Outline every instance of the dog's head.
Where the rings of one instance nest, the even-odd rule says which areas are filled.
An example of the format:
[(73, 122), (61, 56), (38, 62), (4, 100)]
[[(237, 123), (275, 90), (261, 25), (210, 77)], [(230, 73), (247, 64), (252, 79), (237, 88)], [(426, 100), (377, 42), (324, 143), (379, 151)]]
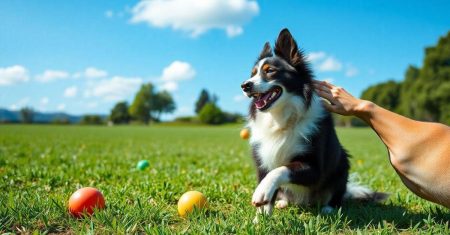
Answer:
[(288, 29), (283, 29), (280, 33), (276, 41), (274, 50), (275, 56), (272, 52), (272, 49), (269, 43), (266, 43), (253, 68), (252, 67), (251, 78), (242, 83), (241, 87), (245, 95), (253, 99), (251, 104), (251, 108), (264, 112), (269, 112), (277, 107), (281, 107), (288, 102), (289, 102), (293, 96), (301, 99), (306, 108), (310, 105), (312, 94), (312, 74), (306, 61), (301, 51), (299, 51), (297, 44), (290, 33)]

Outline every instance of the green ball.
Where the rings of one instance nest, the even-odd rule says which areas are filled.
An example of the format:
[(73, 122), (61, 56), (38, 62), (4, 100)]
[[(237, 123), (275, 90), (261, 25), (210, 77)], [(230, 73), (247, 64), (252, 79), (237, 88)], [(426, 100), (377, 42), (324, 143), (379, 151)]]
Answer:
[(149, 163), (147, 160), (142, 160), (138, 162), (137, 167), (139, 170), (144, 170), (148, 167), (149, 167), (150, 164)]

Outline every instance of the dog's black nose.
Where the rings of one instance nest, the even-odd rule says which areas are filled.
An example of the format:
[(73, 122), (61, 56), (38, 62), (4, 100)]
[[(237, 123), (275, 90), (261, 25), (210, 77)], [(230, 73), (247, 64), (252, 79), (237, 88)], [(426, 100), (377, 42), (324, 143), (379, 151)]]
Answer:
[(241, 83), (241, 87), (244, 92), (250, 92), (252, 90), (253, 86), (253, 82), (244, 82), (242, 85)]

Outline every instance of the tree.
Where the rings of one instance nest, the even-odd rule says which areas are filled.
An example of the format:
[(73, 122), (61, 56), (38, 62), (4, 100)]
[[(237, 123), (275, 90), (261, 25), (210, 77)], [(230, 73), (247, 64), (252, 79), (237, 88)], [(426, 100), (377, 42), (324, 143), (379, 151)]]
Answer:
[(20, 109), (20, 116), (22, 123), (28, 123), (28, 124), (33, 122), (34, 116), (34, 110), (32, 108), (28, 107), (23, 107), (25, 108)]
[(150, 110), (151, 111), (152, 110), (154, 99), (154, 89), (153, 84), (149, 83), (147, 84), (143, 84), (140, 89), (135, 96), (134, 100), (129, 109), (129, 114), (130, 112), (131, 117), (146, 124), (148, 124), (149, 120), (151, 120)]
[(131, 117), (128, 111), (129, 109), (128, 103), (124, 101), (123, 102), (119, 102), (114, 106), (112, 110), (111, 109), (110, 120), (115, 124), (127, 123), (130, 121)]
[(400, 101), (400, 92), (401, 84), (394, 81), (389, 81), (368, 87), (366, 90), (364, 90), (361, 96), (362, 99), (370, 100), (379, 105), (383, 107), (392, 111), (396, 111), (399, 105)]
[(419, 77), (420, 71), (417, 67), (410, 65), (407, 69), (405, 73), (405, 78), (402, 84), (400, 91), (400, 103), (398, 111), (402, 114), (409, 117), (413, 118), (413, 117), (417, 116), (418, 110), (418, 105), (416, 99), (415, 101), (416, 96), (417, 95), (410, 91), (412, 90), (415, 83)]
[(84, 115), (81, 120), (80, 123), (80, 124), (87, 125), (99, 125), (103, 124), (103, 118), (101, 116), (97, 115)]
[(206, 89), (202, 89), (200, 93), (199, 97), (195, 104), (195, 111), (198, 115), (202, 109), (206, 104), (211, 102), (213, 101), (212, 98)]
[(156, 94), (155, 93), (154, 100), (152, 109), (152, 113), (154, 113), (154, 119), (158, 121), (160, 120), (160, 117), (162, 113), (172, 113), (176, 108), (175, 102), (169, 92), (165, 91), (163, 91)]
[(199, 118), (202, 123), (211, 124), (220, 124), (224, 123), (225, 119), (225, 116), (221, 109), (215, 104), (213, 103), (207, 103), (207, 104), (203, 106), (199, 113)]
[(420, 70), (420, 74), (412, 92), (419, 91), (417, 98), (419, 109), (423, 112), (419, 113), (419, 118), (428, 121), (437, 121), (445, 123), (450, 123), (449, 115), (450, 105), (450, 30), (446, 36), (440, 38), (436, 46), (425, 48), (425, 57), (423, 62), (423, 66)]

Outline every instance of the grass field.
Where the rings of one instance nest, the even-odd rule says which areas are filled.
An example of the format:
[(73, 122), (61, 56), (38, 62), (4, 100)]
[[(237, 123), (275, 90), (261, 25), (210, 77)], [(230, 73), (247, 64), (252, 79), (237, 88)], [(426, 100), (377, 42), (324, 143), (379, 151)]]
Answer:
[[(450, 215), (448, 210), (425, 201), (415, 196), (404, 187), (389, 164), (385, 148), (370, 129), (339, 129), (338, 133), (343, 144), (353, 156), (351, 172), (356, 172), (360, 182), (380, 191), (392, 193), (390, 199), (382, 205), (370, 204), (346, 203), (341, 210), (329, 215), (322, 215), (316, 207), (304, 208), (292, 207), (282, 210), (276, 210), (271, 218), (265, 218), (257, 225), (252, 224), (255, 210), (249, 201), (256, 185), (256, 176), (247, 141), (239, 139), (240, 126), (206, 127), (173, 127), (161, 126), (139, 127), (133, 126), (113, 127), (57, 126), (39, 126), (1, 125), (0, 130), (0, 233), (10, 232), (17, 233), (91, 233), (109, 234), (138, 233), (163, 234), (183, 233), (196, 234), (202, 233), (215, 234), (267, 234), (372, 233), (388, 234), (400, 232), (409, 233), (449, 234)], [(91, 218), (75, 219), (67, 213), (67, 201), (76, 188), (92, 186), (101, 190), (105, 196), (107, 208), (94, 214)], [(208, 196), (209, 211), (195, 213), (186, 219), (180, 218), (177, 213), (177, 200), (185, 191), (198, 190)], [(142, 159), (150, 160), (150, 168), (144, 171), (135, 170), (135, 164)]]

